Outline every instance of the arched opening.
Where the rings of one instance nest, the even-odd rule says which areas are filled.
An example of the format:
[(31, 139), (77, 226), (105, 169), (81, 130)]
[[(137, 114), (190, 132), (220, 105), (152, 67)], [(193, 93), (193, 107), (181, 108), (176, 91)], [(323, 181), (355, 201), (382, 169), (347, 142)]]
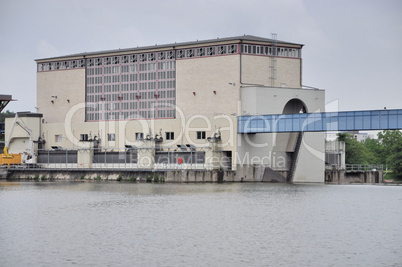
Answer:
[(288, 114), (303, 113), (307, 113), (308, 111), (306, 106), (304, 103), (304, 102), (299, 99), (290, 99), (292, 100), (288, 101), (283, 110), (283, 114)]
[[(293, 179), (294, 174), (296, 170), (297, 160), (300, 148), (302, 143), (303, 133), (301, 132), (296, 132), (292, 133), (287, 134), (288, 137), (286, 151), (289, 157), (289, 168), (287, 176), (286, 181), (291, 182)], [(303, 101), (295, 98), (287, 102), (283, 110), (283, 114), (287, 114), (306, 113), (308, 112), (307, 108)]]

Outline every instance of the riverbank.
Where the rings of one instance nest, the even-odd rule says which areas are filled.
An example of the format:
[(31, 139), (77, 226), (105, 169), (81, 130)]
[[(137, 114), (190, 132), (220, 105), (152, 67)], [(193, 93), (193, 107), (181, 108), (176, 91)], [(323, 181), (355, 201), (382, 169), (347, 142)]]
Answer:
[[(260, 168), (251, 168), (245, 172), (228, 171), (220, 170), (154, 170), (106, 169), (47, 169), (39, 168), (35, 169), (13, 168), (7, 169), (3, 168), (1, 178), (8, 180), (23, 180), (46, 181), (50, 180), (73, 181), (93, 180), (94, 181), (119, 181), (142, 182), (170, 182), (174, 183), (199, 182), (275, 182), (286, 182), (287, 171), (278, 172), (270, 171)], [(332, 184), (379, 184), (384, 182), (382, 171), (372, 171), (348, 172), (340, 170), (330, 171), (325, 171), (325, 183)]]

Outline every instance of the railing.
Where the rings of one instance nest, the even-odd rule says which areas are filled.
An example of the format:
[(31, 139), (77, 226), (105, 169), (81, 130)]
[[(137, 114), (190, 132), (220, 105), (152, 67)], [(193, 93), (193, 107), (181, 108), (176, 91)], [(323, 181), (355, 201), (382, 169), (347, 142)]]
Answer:
[[(91, 163), (78, 163), (78, 150), (40, 150), (37, 159), (37, 164), (29, 164), (11, 165), (9, 169), (50, 169), (55, 170), (59, 169), (68, 170), (92, 169), (97, 170), (131, 170), (135, 171), (164, 170), (209, 170), (213, 169), (213, 163), (205, 163), (205, 151), (200, 151), (183, 149), (177, 150), (177, 148), (159, 148), (153, 158), (154, 161), (150, 165), (148, 157), (143, 163), (143, 158), (138, 158), (138, 151), (143, 150), (156, 149), (154, 148), (138, 148), (134, 149), (130, 148), (117, 148), (113, 149), (94, 149)], [(180, 158), (180, 163), (177, 159)], [(205, 150), (206, 148), (199, 148)]]
[(362, 164), (346, 164), (346, 171), (351, 171), (349, 172), (358, 171), (383, 171), (383, 165), (376, 165), (370, 164), (366, 165)]

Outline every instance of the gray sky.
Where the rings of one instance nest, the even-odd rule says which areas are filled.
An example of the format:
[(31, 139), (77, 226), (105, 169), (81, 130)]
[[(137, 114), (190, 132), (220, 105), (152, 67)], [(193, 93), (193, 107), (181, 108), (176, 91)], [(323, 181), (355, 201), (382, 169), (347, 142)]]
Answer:
[(392, 108), (402, 108), (402, 0), (249, 0), (201, 0), (197, 1), (185, 0), (137, 0), (133, 1), (127, 0), (71, 0), (67, 1), (45, 0), (0, 0), (0, 94), (13, 94), (18, 101), (8, 105), (6, 109), (13, 111), (35, 111), (36, 101), (36, 66), (34, 59), (86, 52), (159, 44), (236, 36), (246, 34), (270, 38), (270, 33), (276, 33), (279, 40), (305, 44), (303, 51), (303, 85), (326, 89), (326, 102), (338, 101), (340, 110), (358, 110)]

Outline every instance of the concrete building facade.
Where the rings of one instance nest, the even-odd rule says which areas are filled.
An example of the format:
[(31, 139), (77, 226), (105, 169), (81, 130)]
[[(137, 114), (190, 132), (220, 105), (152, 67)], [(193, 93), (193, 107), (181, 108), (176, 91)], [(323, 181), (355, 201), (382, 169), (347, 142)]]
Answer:
[[(170, 153), (190, 153), (191, 168), (236, 170), (235, 180), (261, 180), (266, 167), (281, 174), (284, 179), (292, 172), (291, 181), (310, 182), (324, 182), (324, 135), (320, 133), (306, 133), (298, 135), (282, 133), (246, 135), (237, 133), (237, 117), (246, 114), (275, 114), (324, 111), (325, 95), (323, 90), (302, 89), (302, 44), (293, 43), (246, 35), (242, 36), (201, 41), (76, 54), (53, 58), (37, 59), (37, 112), (42, 115), (37, 127), (40, 131), (37, 142), (45, 150), (56, 148), (77, 151), (77, 167), (95, 168), (97, 150), (135, 149), (135, 158), (127, 168), (139, 167), (143, 169), (172, 168), (189, 162), (179, 162), (184, 156), (171, 157)], [(21, 144), (14, 142), (9, 149), (11, 153), (21, 153)], [(260, 179), (255, 174), (256, 168), (262, 168)], [(298, 138), (302, 147), (295, 152)], [(82, 151), (92, 151), (85, 157)], [(278, 160), (284, 161), (278, 166)]]

